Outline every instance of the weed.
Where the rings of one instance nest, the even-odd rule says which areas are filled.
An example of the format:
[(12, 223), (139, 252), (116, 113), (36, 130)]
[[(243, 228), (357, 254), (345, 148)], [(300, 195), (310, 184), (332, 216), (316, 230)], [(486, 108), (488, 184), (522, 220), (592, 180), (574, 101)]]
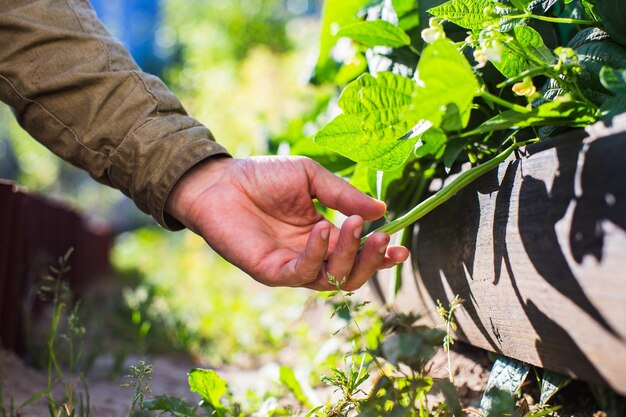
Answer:
[(446, 331), (442, 344), (444, 350), (447, 354), (447, 366), (450, 382), (454, 384), (454, 377), (451, 370), (451, 365), (450, 348), (454, 343), (452, 332), (457, 330), (457, 326), (454, 317), (454, 313), (461, 305), (463, 301), (457, 294), (452, 301), (450, 301), (448, 309), (444, 308), (440, 300), (438, 298), (436, 309), (442, 319), (443, 319), (446, 326), (445, 333)]
[(120, 386), (127, 388), (131, 386), (134, 390), (128, 414), (128, 417), (135, 415), (136, 408), (143, 409), (144, 407), (144, 401), (147, 394), (152, 394), (150, 383), (152, 379), (153, 366), (143, 361), (139, 361), (136, 365), (129, 366), (130, 374), (125, 376), (131, 381)]
[(3, 387), (3, 383), (0, 379), (0, 417), (15, 417), (16, 413), (14, 405), (13, 398), (10, 399), (8, 411), (7, 410), (5, 403)]
[[(445, 335), (443, 331), (416, 324), (420, 316), (410, 314), (390, 313), (380, 322), (380, 328), (374, 332), (377, 336), (373, 348), (368, 348), (367, 338), (360, 325), (357, 315), (367, 303), (353, 304), (350, 299), (352, 293), (342, 291), (341, 287), (345, 281), (329, 275), (327, 281), (337, 289), (330, 296), (340, 295), (342, 302), (335, 306), (334, 314), (341, 310), (350, 312), (350, 321), (344, 328), (353, 324), (361, 344), (360, 349), (354, 345), (352, 354), (344, 359), (346, 371), (333, 367), (331, 376), (323, 376), (322, 381), (335, 387), (341, 398), (334, 404), (312, 410), (312, 415), (329, 417), (336, 416), (343, 416), (356, 412), (360, 416), (377, 416), (389, 414), (411, 416), (423, 416), (432, 415), (428, 400), (428, 393), (434, 388), (443, 392), (446, 398), (433, 412), (437, 415), (449, 412), (458, 415), (461, 409), (457, 394), (450, 382), (430, 377), (425, 365), (445, 339)], [(373, 385), (367, 393), (363, 387), (369, 379)], [(375, 364), (377, 374), (372, 377), (369, 364)]]
[[(68, 283), (64, 280), (64, 276), (70, 271), (69, 260), (73, 251), (72, 247), (63, 256), (58, 257), (58, 265), (49, 267), (50, 272), (44, 278), (38, 294), (42, 299), (51, 301), (52, 311), (50, 330), (47, 340), (47, 387), (38, 394), (47, 398), (48, 408), (51, 417), (73, 417), (77, 415), (84, 417), (88, 417), (90, 412), (90, 401), (87, 384), (83, 374), (78, 371), (78, 365), (82, 359), (83, 351), (83, 338), (86, 331), (80, 320), (80, 303), (73, 302)], [(67, 374), (63, 371), (58, 353), (58, 348), (60, 341), (64, 342), (67, 349)], [(57, 385), (63, 387), (63, 398), (60, 402), (55, 398), (53, 390)], [(82, 384), (82, 391), (76, 386)]]

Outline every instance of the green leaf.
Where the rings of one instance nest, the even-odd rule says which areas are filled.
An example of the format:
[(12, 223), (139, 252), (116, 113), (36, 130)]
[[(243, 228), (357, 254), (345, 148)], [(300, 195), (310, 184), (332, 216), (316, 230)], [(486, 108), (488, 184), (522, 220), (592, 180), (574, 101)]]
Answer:
[[(376, 191), (375, 197), (384, 202), (387, 198), (387, 192), (390, 185), (396, 181), (401, 180), (404, 176), (405, 167), (403, 166), (396, 169), (388, 171), (375, 171), (371, 170), (372, 174), (370, 176), (370, 188)], [(372, 188), (372, 184), (374, 187)]]
[[(471, 106), (478, 89), (479, 85), (468, 61), (448, 39), (440, 39), (425, 48), (417, 68), (418, 85), (422, 87), (415, 97), (415, 106), (422, 113), (420, 118), (430, 121), (434, 126), (438, 126), (443, 121), (445, 130), (459, 130), (465, 127), (469, 121)], [(442, 69), (445, 69), (445, 76), (442, 76)]]
[(355, 164), (355, 162), (317, 144), (310, 138), (305, 138), (297, 142), (290, 150), (290, 154), (305, 156), (314, 160), (327, 169), (332, 172), (337, 172), (347, 169)]
[[(23, 402), (18, 406), (18, 409), (22, 409), (26, 407), (36, 401), (42, 398), (50, 393), (48, 389), (44, 389), (39, 391), (32, 395)], [(2, 395), (2, 384), (0, 380), (0, 401), (3, 400)], [(0, 403), (0, 411), (3, 404)], [(0, 413), (0, 415), (4, 415), (2, 414)]]
[(599, 75), (602, 85), (608, 90), (616, 94), (626, 94), (626, 69), (616, 69), (608, 66), (604, 66), (601, 70)]
[(420, 145), (415, 148), (415, 155), (418, 157), (423, 158), (428, 156), (436, 160), (440, 159), (443, 155), (445, 149), (445, 145), (447, 141), (447, 137), (445, 133), (441, 128), (432, 127), (419, 136)]
[(571, 382), (571, 378), (567, 376), (544, 369), (542, 377), (540, 399), (540, 404), (547, 404), (550, 399), (560, 390)]
[(600, 22), (602, 19), (599, 15), (596, 8), (595, 1), (581, 0), (580, 3), (585, 15), (583, 17)]
[(358, 189), (362, 192), (375, 197), (376, 195), (376, 189), (374, 185), (371, 180), (371, 176), (375, 174), (377, 171), (369, 169), (366, 165), (361, 163), (357, 163), (354, 171), (349, 180), (351, 185)]
[(369, 3), (369, 0), (343, 0), (339, 1), (325, 1), (323, 5), (319, 55), (315, 70), (315, 76), (320, 80), (328, 82), (332, 81), (336, 72), (336, 66), (331, 56), (331, 51), (339, 38), (336, 33), (340, 28), (356, 20), (358, 12)]
[(363, 128), (371, 132), (382, 129), (381, 134), (397, 139), (410, 129), (410, 120), (416, 120), (412, 115), (413, 100), (419, 88), (413, 80), (388, 72), (382, 72), (377, 74), (376, 78), (368, 74), (362, 76), (345, 88), (340, 97), (338, 104), (346, 114), (358, 115), (363, 122)]
[(544, 43), (541, 34), (534, 29), (528, 26), (516, 26), (514, 29), (514, 34), (515, 38), (526, 52), (531, 56), (543, 63), (549, 65), (554, 64), (556, 60), (555, 56), (549, 48)]
[(297, 379), (293, 370), (285, 366), (280, 366), (280, 381), (284, 386), (290, 390), (290, 391), (301, 404), (309, 408), (313, 407), (309, 400), (303, 391), (301, 385)]
[(623, 0), (596, 0), (595, 3), (596, 9), (602, 20), (604, 28), (608, 34), (612, 37), (612, 39), (624, 46), (626, 46), (626, 2)]
[(443, 156), (444, 166), (447, 173), (449, 173), (453, 165), (461, 153), (464, 147), (467, 142), (464, 138), (454, 138), (448, 142)]
[[(315, 137), (315, 142), (328, 147), (353, 160), (364, 164), (372, 169), (385, 171), (395, 169), (405, 162), (418, 138), (409, 136), (401, 141), (422, 119), (428, 121), (434, 126), (441, 125), (448, 130), (457, 130), (466, 126), (469, 119), (472, 101), (478, 89), (478, 84), (469, 64), (450, 41), (444, 39), (437, 41), (425, 48), (417, 68), (419, 77), (417, 81), (388, 72), (379, 73), (376, 78), (366, 73), (345, 88), (339, 100), (339, 106), (345, 112), (323, 128)], [(446, 77), (441, 77), (441, 68), (446, 68)]]
[(177, 417), (192, 417), (196, 416), (195, 410), (187, 404), (181, 399), (177, 397), (161, 395), (159, 395), (145, 401), (144, 402), (144, 410), (149, 411), (161, 411), (168, 412)]
[(626, 94), (621, 94), (607, 99), (606, 99), (601, 108), (601, 119), (609, 121), (614, 117), (625, 112), (626, 106)]
[(405, 30), (409, 30), (419, 26), (420, 21), (419, 16), (419, 9), (417, 6), (417, 0), (392, 0), (392, 6), (395, 11), (398, 18), (398, 25), (401, 29)]
[(586, 28), (576, 33), (573, 38), (569, 41), (567, 46), (573, 49), (576, 49), (585, 44), (593, 42), (610, 41), (610, 37), (606, 32), (599, 28), (593, 27), (589, 27), (591, 28)]
[(389, 170), (398, 167), (407, 159), (417, 139), (400, 141), (393, 138), (381, 138), (377, 139), (365, 133), (361, 128), (361, 120), (356, 116), (349, 114), (344, 114), (337, 117), (316, 134), (315, 139), (316, 143), (328, 147), (341, 154), (370, 168), (380, 170)]
[(527, 10), (531, 2), (531, 0), (510, 0), (514, 7), (520, 11), (522, 12)]
[(544, 15), (560, 0), (532, 0), (530, 1), (526, 0), (522, 0), (528, 3), (526, 10), (528, 10), (535, 14), (540, 14)]
[[(360, 100), (356, 106), (349, 107), (358, 107), (363, 123), (362, 127), (376, 137), (398, 139), (406, 133), (420, 120), (429, 116), (428, 111), (421, 111), (415, 100), (420, 89), (412, 79), (387, 72), (377, 74), (377, 85), (367, 86), (360, 90)], [(426, 110), (429, 106), (425, 106), (422, 110)]]
[(524, 52), (526, 56), (521, 54), (510, 46), (505, 44), (501, 54), (501, 58), (499, 62), (493, 62), (493, 64), (505, 77), (510, 78), (514, 77), (533, 66), (537, 66), (537, 61), (549, 65), (553, 64), (556, 58), (544, 43), (540, 34), (535, 30), (528, 26), (514, 26), (515, 44)]
[(460, 402), (459, 395), (455, 387), (448, 379), (442, 378), (441, 379), (437, 378), (438, 379), (434, 379), (434, 383), (433, 385), (434, 389), (439, 390), (444, 396), (447, 408), (450, 410), (455, 417), (461, 417), (465, 415), (462, 406)]
[(451, 0), (427, 11), (434, 16), (442, 18), (464, 28), (474, 30), (480, 30), (489, 25), (500, 20), (489, 14), (484, 12), (486, 8), (494, 6), (492, 0)]
[(228, 385), (215, 371), (206, 369), (194, 368), (188, 373), (188, 383), (191, 391), (199, 394), (205, 402), (219, 413), (225, 413), (226, 409), (220, 403), (221, 398), (228, 393)]
[[(480, 411), (487, 415), (503, 415), (495, 412), (498, 411), (510, 411), (508, 399), (506, 394), (512, 397), (518, 392), (526, 378), (530, 369), (530, 365), (508, 358), (500, 356), (495, 362), (493, 366), (482, 398), (480, 404)], [(514, 400), (512, 404), (514, 407)]]
[(396, 48), (408, 45), (410, 44), (410, 38), (403, 30), (388, 22), (379, 20), (367, 21), (358, 22), (345, 26), (337, 32), (337, 37), (349, 37), (368, 47), (385, 46)]
[(591, 42), (583, 44), (575, 49), (578, 56), (582, 71), (578, 76), (577, 80), (579, 85), (597, 91), (605, 91), (600, 81), (600, 72), (604, 66), (608, 66), (616, 68), (626, 68), (626, 50), (618, 44), (610, 41), (601, 41), (597, 42)]
[(544, 125), (557, 125), (577, 127), (582, 127), (595, 122), (595, 110), (589, 107), (585, 103), (575, 101), (561, 102), (556, 101), (545, 103), (533, 109), (526, 113), (521, 113), (511, 110), (505, 111), (483, 123), (475, 129), (470, 132), (473, 134), (480, 134), (517, 127), (524, 127)]
[(403, 363), (416, 369), (427, 360), (430, 359), (435, 352), (435, 347), (441, 345), (442, 341), (445, 336), (445, 332), (436, 328), (428, 328), (425, 326), (417, 326), (409, 332), (401, 333), (394, 333), (384, 339), (379, 348), (382, 357), (393, 364)]

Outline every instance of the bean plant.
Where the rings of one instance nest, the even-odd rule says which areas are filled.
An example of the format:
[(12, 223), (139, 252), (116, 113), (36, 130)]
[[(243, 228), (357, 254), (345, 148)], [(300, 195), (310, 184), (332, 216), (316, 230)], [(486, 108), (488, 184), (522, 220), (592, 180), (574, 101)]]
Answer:
[[(520, 148), (532, 142), (548, 139), (569, 129), (583, 127), (600, 120), (609, 120), (626, 109), (626, 6), (620, 0), (449, 0), (327, 0), (324, 6), (320, 50), (312, 81), (321, 86), (333, 86), (339, 94), (306, 116), (308, 123), (297, 122), (311, 130), (311, 125), (320, 126), (314, 136), (299, 140), (296, 134), (275, 138), (274, 144), (289, 144), (292, 152), (309, 156), (349, 180), (364, 192), (386, 201), (388, 205), (387, 224), (375, 230), (391, 233), (404, 229), (445, 201), (474, 180), (503, 162)], [(433, 179), (443, 179), (446, 186), (431, 196)], [(459, 171), (465, 162), (473, 166), (450, 182), (446, 177)]]

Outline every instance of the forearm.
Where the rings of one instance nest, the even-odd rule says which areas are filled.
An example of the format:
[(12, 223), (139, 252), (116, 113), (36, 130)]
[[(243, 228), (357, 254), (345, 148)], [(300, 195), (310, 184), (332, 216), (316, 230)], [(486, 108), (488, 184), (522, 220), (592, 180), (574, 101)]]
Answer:
[(5, 0), (0, 2), (0, 98), (12, 106), (21, 125), (34, 137), (64, 159), (87, 170), (96, 180), (117, 188), (132, 198), (141, 209), (150, 213), (162, 224), (166, 225), (163, 210), (169, 192), (182, 175), (198, 162), (212, 155), (225, 154), (225, 150), (215, 143), (209, 130), (189, 116), (176, 98), (159, 79), (141, 71), (123, 47), (105, 31), (85, 0), (43, 0), (25, 1)]

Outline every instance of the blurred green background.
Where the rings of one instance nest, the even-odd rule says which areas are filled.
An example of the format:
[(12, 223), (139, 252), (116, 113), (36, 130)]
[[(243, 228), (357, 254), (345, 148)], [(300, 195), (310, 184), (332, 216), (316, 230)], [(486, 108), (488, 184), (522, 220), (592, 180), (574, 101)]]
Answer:
[[(141, 340), (141, 349), (165, 347), (189, 352), (213, 363), (257, 364), (265, 356), (297, 342), (313, 356), (318, 349), (306, 320), (301, 320), (304, 309), (319, 302), (309, 292), (290, 289), (266, 289), (224, 261), (207, 247), (201, 239), (189, 232), (170, 233), (159, 229), (152, 219), (141, 213), (119, 192), (96, 183), (85, 173), (65, 163), (34, 140), (18, 126), (7, 106), (0, 103), (0, 178), (7, 178), (28, 189), (61, 200), (83, 212), (107, 220), (118, 233), (113, 258), (125, 304), (121, 310), (131, 323), (131, 341)], [(217, 139), (237, 158), (266, 153), (271, 139), (301, 134), (304, 128), (291, 120), (315, 109), (322, 98), (306, 85), (316, 59), (320, 3), (316, 0), (236, 0), (223, 2), (199, 0), (145, 0), (125, 1), (94, 2), (96, 9), (111, 31), (125, 43), (146, 71), (159, 74), (180, 99), (190, 113), (210, 128)]]

